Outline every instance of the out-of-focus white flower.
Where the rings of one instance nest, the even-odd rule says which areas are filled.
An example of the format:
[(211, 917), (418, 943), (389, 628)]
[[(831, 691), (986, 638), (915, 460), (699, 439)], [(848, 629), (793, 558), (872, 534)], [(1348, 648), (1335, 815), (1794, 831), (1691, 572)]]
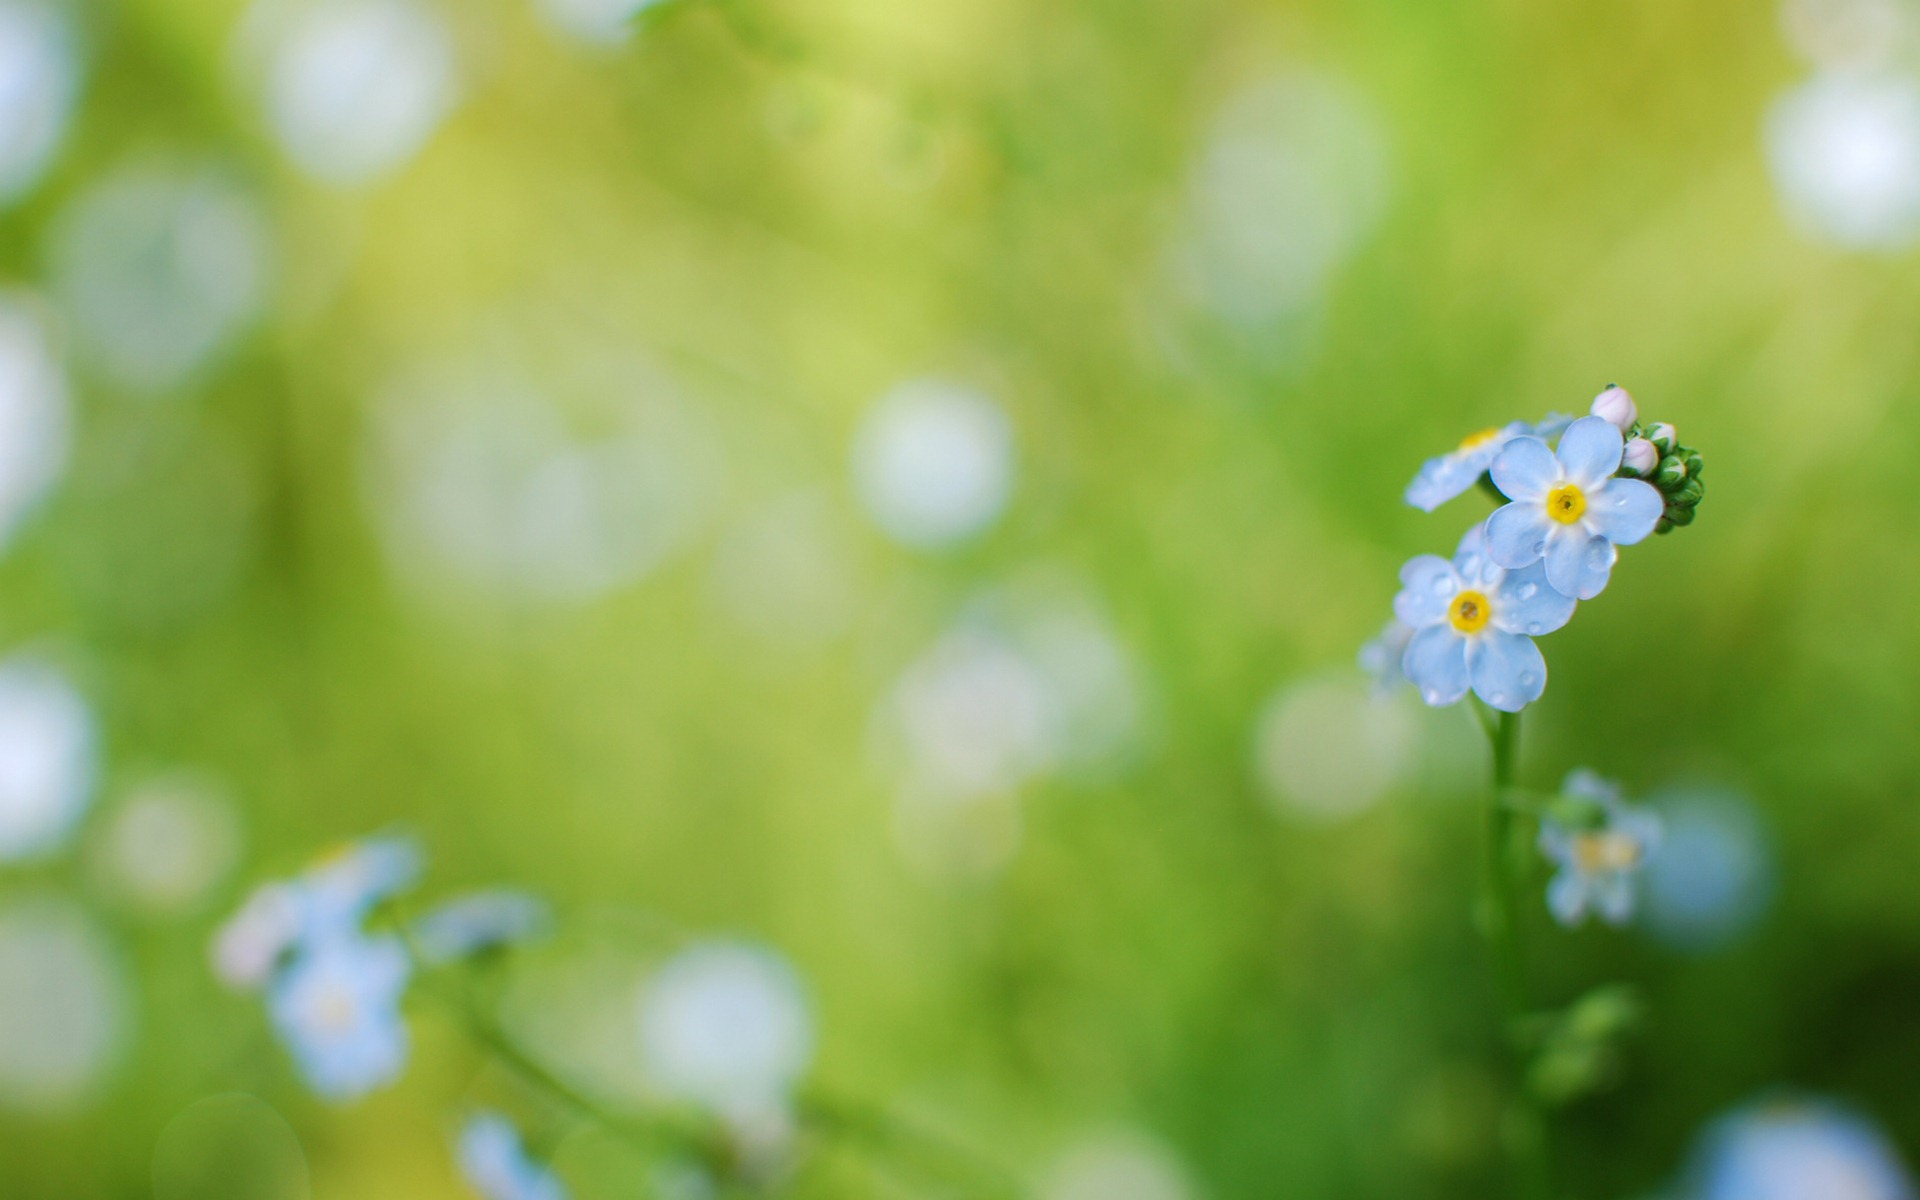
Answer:
[(1384, 212), (1389, 190), (1389, 149), (1381, 126), (1366, 98), (1342, 78), (1308, 71), (1285, 71), (1257, 81), (1234, 96), (1218, 114), (1190, 177), (1186, 210), (1172, 253), (1176, 287), (1237, 325), (1254, 332), (1301, 316), (1318, 304), (1334, 274), (1371, 233)]
[(84, 362), (120, 385), (140, 391), (161, 392), (180, 386), (196, 371), (229, 347), (263, 304), (268, 251), (265, 220), (253, 200), (217, 171), (146, 163), (121, 168), (97, 182), (57, 217), (50, 254), (55, 295), (68, 314)]
[(1785, 0), (1781, 12), (1783, 29), (1790, 44), (1819, 67), (1830, 69), (1857, 69), (1879, 65), (1912, 49), (1915, 30), (1910, 0)]
[(640, 14), (664, 0), (536, 0), (542, 15), (550, 26), (558, 31), (585, 42), (600, 45), (615, 45), (631, 37), (635, 20)]
[(64, 373), (51, 349), (45, 324), (28, 299), (17, 294), (0, 293), (0, 547), (10, 539), (23, 519), (63, 473), (67, 463), (70, 433), (68, 393)]
[(1418, 727), (1397, 696), (1343, 675), (1288, 684), (1267, 702), (1256, 721), (1253, 750), (1256, 775), (1276, 811), (1333, 821), (1359, 814), (1377, 803), (1410, 768), (1417, 748)]
[(812, 1016), (799, 978), (785, 960), (761, 946), (713, 941), (688, 948), (661, 966), (644, 987), (639, 1004), (640, 1044), (648, 1080), (660, 1095), (705, 1106), (733, 1123), (750, 1125), (786, 1111), (792, 1092), (811, 1063), (814, 1043)]
[(65, 677), (46, 663), (19, 656), (0, 664), (0, 862), (42, 855), (64, 845), (92, 798), (96, 768), (95, 724), (86, 703)]
[(1915, 1188), (1895, 1149), (1872, 1122), (1825, 1102), (1780, 1099), (1758, 1103), (1730, 1114), (1710, 1128), (1696, 1154), (1689, 1194), (1701, 1200), (1915, 1200)]
[(712, 582), (716, 600), (726, 613), (747, 629), (770, 640), (789, 643), (818, 643), (828, 640), (848, 627), (856, 602), (856, 574), (845, 523), (823, 497), (807, 492), (785, 496), (734, 525), (721, 537), (714, 556)]
[(859, 494), (871, 518), (895, 541), (917, 548), (934, 548), (963, 540), (989, 527), (1005, 509), (1013, 487), (1015, 451), (1013, 429), (1003, 409), (983, 392), (953, 382), (923, 378), (902, 384), (882, 396), (863, 420), (853, 446), (853, 472)]
[(113, 1066), (125, 1038), (127, 990), (121, 969), (98, 929), (82, 912), (63, 901), (31, 898), (0, 909), (0, 1100), (0, 1109), (35, 1112), (68, 1110), (83, 1102)]
[(237, 858), (240, 839), (236, 815), (214, 786), (194, 775), (181, 773), (152, 778), (139, 784), (112, 815), (101, 835), (99, 849), (101, 866), (111, 887), (123, 898), (154, 913), (169, 915), (193, 910), (231, 870)]
[(1189, 1200), (1196, 1195), (1179, 1160), (1155, 1140), (1131, 1133), (1099, 1137), (1073, 1148), (1056, 1163), (1041, 1192), (1041, 1200)]
[(1771, 108), (1766, 125), (1767, 160), (1789, 217), (1808, 235), (1848, 249), (1898, 250), (1920, 238), (1920, 79), (1894, 72), (1820, 74), (1781, 97)]
[(1059, 771), (1083, 777), (1101, 774), (1125, 764), (1137, 746), (1145, 719), (1144, 691), (1134, 660), (1097, 609), (1071, 581), (1039, 571), (973, 597), (958, 620), (903, 671), (877, 716), (878, 749), (896, 759), (906, 794), (961, 803), (1012, 793), (1037, 777)]
[(245, 47), (260, 61), (248, 67), (261, 73), (267, 118), (289, 157), (305, 172), (321, 181), (341, 185), (363, 184), (389, 174), (413, 158), (454, 107), (459, 89), (452, 36), (438, 10), (418, 0), (260, 0), (244, 29)]
[(1665, 830), (1661, 853), (1648, 864), (1643, 877), (1643, 924), (1656, 938), (1683, 951), (1706, 952), (1727, 945), (1752, 929), (1765, 913), (1774, 891), (1773, 853), (1767, 835), (1750, 802), (1738, 792), (1720, 788), (1675, 788), (1650, 797), (1650, 805), (1659, 813)]
[(677, 402), (666, 382), (638, 367), (627, 373), (628, 392), (601, 394), (594, 433), (576, 432), (546, 390), (521, 382), (515, 369), (476, 360), (430, 367), (400, 381), (385, 395), (376, 416), (368, 463), (369, 497), (383, 519), (393, 562), (409, 579), (428, 588), (454, 578), (511, 599), (577, 604), (639, 579), (685, 548), (709, 520), (720, 485), (719, 454), (701, 423)]
[(62, 140), (79, 87), (80, 70), (74, 34), (64, 6), (27, 0), (0, 1), (0, 207), (27, 193), (43, 176)]

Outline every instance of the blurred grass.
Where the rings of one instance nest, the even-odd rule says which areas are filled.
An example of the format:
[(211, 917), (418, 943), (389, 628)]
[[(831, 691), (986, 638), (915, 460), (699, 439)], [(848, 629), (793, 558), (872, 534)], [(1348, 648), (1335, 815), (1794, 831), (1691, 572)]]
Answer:
[[(87, 181), (135, 152), (161, 147), (230, 162), (270, 198), (280, 259), (269, 319), (194, 395), (149, 404), (112, 394), (76, 362), (82, 438), (67, 483), (0, 572), (0, 624), (9, 644), (51, 640), (74, 662), (108, 732), (109, 787), (140, 764), (191, 764), (219, 772), (245, 801), (250, 882), (337, 838), (403, 821), (431, 847), (435, 885), (515, 881), (576, 907), (631, 905), (776, 942), (806, 971), (821, 1009), (821, 1078), (856, 1094), (907, 1097), (1018, 1162), (1039, 1162), (1081, 1128), (1127, 1121), (1162, 1133), (1214, 1196), (1487, 1196), (1494, 1184), (1490, 1006), (1466, 912), (1476, 866), (1471, 774), (1452, 773), (1337, 827), (1276, 820), (1248, 772), (1252, 714), (1280, 682), (1343, 665), (1385, 615), (1400, 560), (1451, 546), (1474, 498), (1430, 518), (1397, 503), (1419, 460), (1487, 423), (1574, 407), (1612, 378), (1708, 453), (1712, 491), (1698, 526), (1629, 554), (1609, 592), (1547, 646), (1554, 684), (1531, 717), (1523, 773), (1541, 786), (1589, 762), (1643, 790), (1684, 775), (1747, 788), (1777, 839), (1784, 878), (1765, 930), (1718, 957), (1678, 959), (1626, 934), (1540, 935), (1539, 975), (1556, 997), (1616, 976), (1645, 982), (1654, 1013), (1620, 1090), (1567, 1114), (1570, 1196), (1630, 1196), (1665, 1179), (1703, 1118), (1782, 1080), (1855, 1097), (1915, 1146), (1920, 895), (1909, 884), (1920, 777), (1914, 379), (1920, 283), (1909, 258), (1850, 258), (1803, 243), (1783, 226), (1758, 152), (1760, 114), (1798, 73), (1767, 6), (1136, 3), (735, 6), (802, 51), (756, 50), (694, 0), (616, 54), (581, 54), (502, 0), (453, 11), (470, 64), (465, 103), (405, 173), (365, 194), (331, 194), (295, 177), (225, 81), (236, 4), (96, 6), (86, 99), (54, 175), (0, 223), (0, 268), (10, 282), (40, 277), (46, 223)], [(670, 371), (728, 445), (733, 512), (796, 486), (825, 486), (852, 521), (845, 448), (868, 401), (905, 374), (981, 376), (1012, 412), (1022, 457), (1013, 510), (987, 537), (948, 556), (911, 556), (864, 532), (856, 629), (823, 650), (766, 650), (715, 616), (705, 548), (580, 609), (533, 610), (471, 597), (437, 609), (395, 585), (360, 487), (368, 405), (396, 368), (503, 320), (555, 345), (578, 333), (630, 348)], [(1088, 579), (1149, 676), (1158, 724), (1144, 765), (1111, 784), (1036, 786), (1021, 854), (991, 886), (937, 887), (903, 866), (865, 740), (875, 697), (972, 588), (1040, 560)], [(212, 913), (186, 928), (115, 925), (140, 984), (135, 1049), (98, 1107), (69, 1119), (0, 1122), (9, 1196), (145, 1195), (150, 1148), (173, 1114), (212, 1089), (256, 1091), (300, 1130), (321, 1196), (453, 1196), (440, 1113), (466, 1076), (464, 1052), (422, 1019), (416, 1068), (399, 1090), (342, 1112), (304, 1101), (253, 1004), (218, 993), (200, 964)], [(1289, 63), (1336, 71), (1373, 99), (1392, 151), (1389, 211), (1296, 336), (1242, 338), (1204, 319), (1160, 325), (1162, 244), (1209, 115), (1243, 83)], [(230, 590), (166, 611), (206, 524), (239, 513), (246, 560)], [(9, 874), (6, 890), (66, 885), (59, 866)], [(1422, 720), (1470, 748), (1462, 712)], [(151, 451), (114, 477), (115, 445)]]

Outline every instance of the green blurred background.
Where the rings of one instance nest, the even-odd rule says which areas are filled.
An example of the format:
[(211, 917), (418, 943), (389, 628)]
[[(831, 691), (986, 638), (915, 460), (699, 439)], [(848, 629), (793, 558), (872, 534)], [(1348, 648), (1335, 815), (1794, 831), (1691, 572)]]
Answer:
[[(1528, 717), (1522, 777), (1543, 788), (1584, 763), (1644, 794), (1709, 787), (1747, 798), (1766, 882), (1738, 934), (1705, 940), (1554, 927), (1531, 898), (1537, 988), (1552, 1001), (1619, 977), (1643, 984), (1651, 1009), (1613, 1088), (1560, 1118), (1567, 1197), (1636, 1197), (1664, 1186), (1711, 1115), (1774, 1084), (1848, 1097), (1920, 1148), (1919, 810), (1920, 502), (1913, 491), (1920, 276), (1894, 236), (1863, 252), (1794, 222), (1768, 163), (1768, 111), (1816, 71), (1770, 4), (1347, 3), (674, 0), (604, 45), (568, 36), (530, 0), (442, 4), (457, 79), (444, 117), (367, 178), (315, 179), (271, 119), (241, 3), (116, 0), (71, 9), (81, 86), (57, 155), (0, 217), (0, 279), (33, 294), (71, 380), (69, 461), (0, 562), (0, 635), (72, 678), (98, 727), (98, 783), (81, 826), (57, 852), (0, 867), (0, 903), (84, 922), (115, 983), (108, 1043), (74, 1095), (0, 1109), (0, 1193), (21, 1198), (156, 1195), (155, 1144), (189, 1105), (237, 1090), (272, 1104), (299, 1138), (316, 1197), (456, 1197), (445, 1124), (477, 1070), (457, 1031), (423, 1010), (405, 1082), (345, 1109), (309, 1098), (250, 998), (222, 991), (207, 968), (207, 937), (251, 887), (345, 837), (402, 825), (428, 848), (430, 891), (506, 882), (551, 898), (565, 932), (531, 961), (617, 975), (645, 914), (778, 947), (805, 977), (817, 1016), (820, 1085), (908, 1111), (1038, 1178), (1085, 1138), (1125, 1130), (1180, 1166), (1192, 1197), (1487, 1197), (1500, 1180), (1495, 1004), (1472, 928), (1483, 751), (1468, 713), (1369, 698), (1353, 656), (1386, 617), (1401, 561), (1450, 547), (1486, 506), (1472, 495), (1429, 517), (1399, 501), (1418, 464), (1476, 428), (1583, 406), (1610, 379), (1708, 455), (1713, 488), (1697, 525), (1627, 553), (1610, 589), (1544, 645), (1554, 678)], [(931, 378), (1005, 413), (1012, 465), (1005, 503), (951, 538), (894, 538), (857, 466), (878, 398)], [(205, 180), (242, 207), (174, 248), (221, 296), (201, 354), (188, 323), (113, 366), (127, 314), (91, 312), (87, 262), (88, 197), (138, 172)], [(146, 781), (184, 770), (221, 798), (236, 852), (164, 914), (116, 887), (115, 816)], [(1021, 639), (1065, 623), (1069, 715), (1021, 725)], [(931, 799), (912, 755), (956, 713), (978, 723), (950, 753), (1005, 761)], [(1012, 657), (900, 722), (948, 651), (980, 629)], [(897, 1195), (829, 1155), (794, 1178), (796, 1195)], [(585, 1148), (560, 1157), (580, 1196), (647, 1195)]]

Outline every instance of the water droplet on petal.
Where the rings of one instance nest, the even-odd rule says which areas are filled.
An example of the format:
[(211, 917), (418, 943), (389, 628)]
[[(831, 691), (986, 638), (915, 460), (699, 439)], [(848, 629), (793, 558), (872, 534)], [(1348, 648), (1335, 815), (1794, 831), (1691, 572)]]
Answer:
[(1529, 670), (1522, 672), (1519, 678), (1522, 685), (1528, 689), (1532, 689), (1539, 681), (1539, 676), (1534, 672)]
[(1544, 623), (1536, 620), (1528, 622), (1525, 627), (1527, 633), (1532, 636), (1541, 636), (1545, 631)]
[(1441, 701), (1441, 693), (1436, 689), (1427, 689), (1423, 694), (1426, 703), (1431, 706), (1438, 706)]
[(1445, 576), (1440, 576), (1433, 581), (1432, 590), (1436, 595), (1445, 596), (1451, 593), (1453, 584), (1451, 579)]
[(1539, 589), (1536, 584), (1528, 583), (1520, 587), (1517, 594), (1520, 601), (1528, 601), (1534, 598), (1538, 593)]

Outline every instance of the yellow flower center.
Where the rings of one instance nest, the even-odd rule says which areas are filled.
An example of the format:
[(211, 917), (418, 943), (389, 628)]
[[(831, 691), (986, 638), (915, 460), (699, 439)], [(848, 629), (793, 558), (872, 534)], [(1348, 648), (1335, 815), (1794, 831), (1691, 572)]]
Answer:
[(1469, 590), (1460, 592), (1453, 600), (1449, 609), (1449, 620), (1455, 629), (1464, 634), (1476, 634), (1486, 627), (1491, 617), (1491, 607), (1484, 593)]
[(1497, 438), (1501, 432), (1498, 427), (1490, 427), (1472, 434), (1462, 440), (1459, 446), (1459, 452), (1465, 452), (1472, 451), (1488, 444)]
[(1576, 863), (1582, 872), (1590, 874), (1606, 871), (1624, 871), (1635, 867), (1641, 859), (1641, 848), (1634, 840), (1616, 833), (1595, 832), (1580, 834), (1574, 839), (1573, 852)]
[(1582, 489), (1568, 482), (1552, 490), (1547, 496), (1546, 505), (1548, 515), (1554, 520), (1562, 524), (1572, 524), (1583, 516), (1587, 508), (1587, 501)]

